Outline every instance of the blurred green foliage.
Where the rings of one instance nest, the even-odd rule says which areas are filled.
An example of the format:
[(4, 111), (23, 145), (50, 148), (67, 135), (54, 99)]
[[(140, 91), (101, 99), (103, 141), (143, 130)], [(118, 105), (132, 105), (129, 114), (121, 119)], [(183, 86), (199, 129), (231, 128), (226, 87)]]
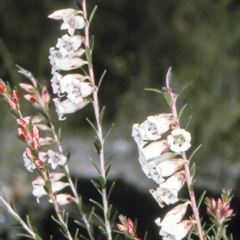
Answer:
[[(109, 122), (114, 121), (121, 130), (125, 129), (124, 134), (129, 137), (131, 133), (131, 124), (143, 121), (147, 115), (169, 110), (163, 99), (156, 94), (144, 91), (144, 87), (161, 88), (164, 84), (165, 75), (169, 66), (173, 66), (173, 84), (176, 90), (187, 82), (192, 81), (192, 85), (180, 96), (179, 107), (187, 102), (189, 106), (185, 116), (193, 114), (193, 118), (190, 127), (193, 134), (194, 145), (205, 144), (200, 153), (202, 159), (218, 158), (225, 161), (237, 161), (240, 154), (240, 107), (240, 83), (239, 79), (240, 71), (240, 5), (238, 1), (224, 0), (113, 0), (87, 0), (89, 11), (97, 4), (98, 9), (92, 24), (91, 30), (95, 37), (94, 62), (96, 78), (99, 78), (104, 69), (108, 71), (100, 91), (101, 104), (107, 106), (106, 118)], [(55, 45), (59, 36), (63, 33), (59, 30), (60, 22), (48, 19), (47, 15), (58, 9), (77, 6), (74, 2), (69, 0), (1, 0), (0, 8), (0, 77), (11, 82), (12, 86), (16, 85), (24, 79), (16, 73), (16, 63), (30, 71), (51, 89), (49, 82), (51, 78), (48, 56), (49, 48)], [(86, 116), (91, 117), (92, 111), (90, 107), (68, 117), (67, 125), (72, 126), (85, 121)]]

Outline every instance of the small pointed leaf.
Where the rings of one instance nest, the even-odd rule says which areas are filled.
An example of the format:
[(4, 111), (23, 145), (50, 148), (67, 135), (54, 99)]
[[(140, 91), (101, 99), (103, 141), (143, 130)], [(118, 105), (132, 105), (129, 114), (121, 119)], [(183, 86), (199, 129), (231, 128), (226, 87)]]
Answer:
[(193, 157), (202, 146), (202, 144), (200, 144), (192, 153), (189, 158), (189, 160), (190, 162)]
[(190, 190), (193, 191), (195, 187), (196, 179), (194, 179), (190, 186)]
[(178, 94), (179, 96), (190, 84), (191, 86), (192, 82), (189, 82), (185, 84), (179, 89)]
[(196, 169), (196, 165), (197, 164), (193, 163), (190, 169), (190, 176), (193, 178), (195, 174)]
[(113, 182), (108, 192), (107, 198), (109, 199), (111, 195), (113, 189), (115, 185), (115, 182)]
[(95, 14), (97, 9), (97, 4), (92, 11), (90, 15), (89, 22), (90, 24)]
[(86, 55), (87, 62), (90, 64), (92, 64), (92, 58), (91, 51), (89, 47), (86, 47), (85, 55)]
[(98, 85), (97, 87), (100, 88), (102, 82), (105, 75), (107, 71), (105, 69), (101, 76), (99, 80)]
[(105, 134), (104, 137), (104, 141), (106, 139), (114, 126), (114, 123), (112, 123), (112, 124)]
[(101, 124), (103, 121), (103, 120), (105, 112), (105, 106), (103, 106), (100, 112), (99, 121)]
[(98, 132), (96, 128), (92, 122), (87, 118), (86, 119), (87, 121), (96, 133), (97, 135)]
[(155, 92), (160, 94), (164, 94), (163, 93), (161, 90), (153, 88), (144, 88), (144, 90), (149, 91)]
[(204, 191), (201, 195), (199, 199), (198, 200), (197, 207), (199, 208), (206, 193), (206, 191)]
[(100, 176), (99, 177), (99, 182), (102, 189), (104, 189), (106, 186), (106, 179), (104, 177)]
[(186, 108), (188, 104), (186, 103), (180, 110), (178, 116), (179, 121), (180, 120), (182, 116), (184, 111)]
[(99, 168), (95, 162), (91, 159), (90, 160), (90, 161), (93, 165), (99, 174), (100, 176), (101, 172)]
[(97, 190), (101, 193), (100, 186), (96, 181), (92, 180), (91, 181), (92, 183)]

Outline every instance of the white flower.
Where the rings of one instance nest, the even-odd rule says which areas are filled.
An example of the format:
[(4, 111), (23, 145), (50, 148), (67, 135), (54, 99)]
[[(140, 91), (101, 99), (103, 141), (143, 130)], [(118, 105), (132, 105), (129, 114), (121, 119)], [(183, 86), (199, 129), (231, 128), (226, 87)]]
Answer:
[(64, 21), (61, 26), (60, 29), (63, 30), (67, 29), (69, 34), (72, 36), (74, 35), (75, 29), (80, 29), (84, 28), (85, 24), (85, 21), (83, 17), (81, 16), (76, 16), (73, 14), (69, 15), (63, 17), (63, 21)]
[(62, 19), (67, 16), (72, 15), (82, 14), (82, 12), (83, 11), (79, 10), (68, 8), (69, 9), (64, 9), (55, 11), (47, 17), (57, 20), (58, 20)]
[(79, 35), (71, 36), (70, 36), (67, 34), (66, 34), (60, 38), (59, 37), (56, 47), (59, 48), (59, 51), (63, 57), (67, 57), (72, 58), (79, 55), (79, 52), (77, 51), (80, 47), (84, 39), (84, 37)]
[(53, 65), (52, 73), (54, 73), (54, 71), (60, 70), (67, 71), (71, 70), (76, 69), (88, 63), (87, 61), (81, 60), (83, 59), (76, 57), (72, 58), (68, 58), (66, 57), (64, 58), (56, 58), (55, 61), (55, 65)]
[(160, 227), (170, 227), (180, 222), (184, 216), (186, 212), (188, 204), (190, 204), (190, 201), (188, 201), (186, 202), (178, 205), (173, 208), (164, 216), (163, 220), (162, 220), (159, 218), (155, 220), (155, 223)]
[(62, 76), (57, 72), (55, 72), (54, 71), (53, 76), (51, 80), (50, 79), (53, 90), (54, 95), (55, 94), (58, 94), (59, 95), (61, 91), (60, 87), (60, 83), (59, 79), (60, 80)]
[(83, 102), (83, 98), (89, 96), (94, 90), (94, 88), (92, 84), (88, 82), (81, 82), (76, 79), (73, 79), (71, 83), (72, 84), (69, 84), (67, 89), (66, 90), (67, 94), (68, 92), (67, 98), (71, 100), (73, 103), (78, 104), (82, 102)]
[(147, 120), (140, 124), (134, 124), (132, 130), (132, 135), (135, 141), (139, 147), (142, 147), (148, 141), (154, 141), (160, 139), (162, 135), (163, 134), (173, 127), (177, 121), (178, 120), (174, 118), (172, 114), (168, 114), (163, 113), (156, 115), (147, 117)]
[(53, 99), (53, 100), (55, 104), (57, 113), (58, 113), (59, 119), (59, 120), (63, 120), (67, 117), (62, 117), (66, 114), (68, 114), (73, 113), (86, 106), (89, 102), (88, 100), (84, 99), (83, 98), (83, 102), (81, 102), (78, 104), (73, 103), (70, 99), (67, 99), (61, 102), (59, 98), (58, 98)]
[(162, 156), (169, 149), (166, 140), (159, 140), (161, 141), (157, 141), (153, 142), (142, 148), (139, 148), (139, 153), (140, 151), (143, 157), (144, 157), (143, 161), (147, 161), (149, 162), (154, 160)]
[[(51, 172), (49, 175), (49, 180), (53, 182), (60, 180), (61, 178), (65, 176), (65, 174), (63, 173), (55, 172)], [(40, 175), (39, 177), (35, 179), (32, 183), (33, 187), (42, 186), (45, 184), (45, 183), (42, 177)]]
[[(26, 152), (26, 150), (23, 154), (23, 157), (24, 165), (28, 171), (33, 172), (33, 171), (36, 167), (36, 166), (33, 161), (29, 158)], [(40, 161), (45, 162), (47, 158), (47, 153), (43, 152), (39, 152), (39, 160), (42, 160)]]
[(150, 189), (150, 192), (158, 203), (159, 203), (160, 207), (163, 207), (164, 205), (163, 203), (167, 204), (167, 205), (176, 203), (179, 199), (178, 198), (178, 192), (182, 187), (185, 181), (185, 176), (184, 171), (179, 171), (181, 172), (177, 172), (167, 179), (166, 181), (162, 182), (156, 190)]
[[(57, 194), (56, 196), (56, 200), (59, 205), (65, 205), (69, 203), (70, 203), (70, 202), (75, 200), (76, 199), (69, 194)], [(52, 203), (52, 201), (51, 199), (48, 201)]]
[(163, 240), (182, 240), (188, 233), (192, 227), (192, 226), (195, 221), (193, 220), (184, 220), (172, 226), (168, 226), (163, 228), (162, 227), (159, 234), (162, 236), (163, 236)]
[[(39, 198), (45, 195), (47, 195), (47, 192), (45, 190), (43, 185), (35, 185), (32, 187), (34, 187), (32, 192), (35, 197), (37, 198), (37, 202), (39, 203)], [(53, 193), (57, 192), (61, 190), (67, 186), (69, 185), (69, 183), (65, 183), (60, 181), (55, 181), (51, 183), (51, 185)]]
[(48, 162), (50, 164), (51, 164), (52, 169), (55, 169), (58, 165), (63, 166), (66, 164), (67, 158), (63, 155), (55, 152), (50, 149), (49, 151), (48, 149), (48, 153), (47, 151), (49, 157)]
[(156, 167), (163, 177), (167, 177), (172, 175), (175, 172), (181, 169), (183, 165), (187, 162), (188, 162), (188, 160), (179, 158), (173, 158), (175, 159), (170, 159), (163, 161), (156, 165)]
[(173, 152), (179, 153), (187, 151), (190, 147), (191, 146), (190, 141), (191, 143), (191, 137), (190, 133), (186, 131), (183, 129), (176, 129), (171, 132), (171, 133), (172, 134), (167, 137), (167, 141), (170, 148)]

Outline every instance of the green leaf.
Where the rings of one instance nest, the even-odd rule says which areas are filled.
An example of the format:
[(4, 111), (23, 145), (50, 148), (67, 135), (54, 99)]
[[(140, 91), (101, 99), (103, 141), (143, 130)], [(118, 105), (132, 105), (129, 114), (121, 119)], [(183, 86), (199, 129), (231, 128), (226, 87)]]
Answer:
[(31, 239), (36, 239), (30, 235), (21, 233), (17, 233), (17, 235), (23, 237)]
[(201, 195), (198, 201), (197, 206), (199, 208), (206, 193), (206, 191), (204, 191)]
[(101, 195), (102, 194), (101, 191), (100, 185), (96, 182), (97, 181), (92, 180), (91, 181), (94, 186), (98, 191)]
[(91, 159), (89, 159), (90, 161), (93, 165), (99, 174), (100, 176), (101, 172), (99, 168), (95, 162)]
[(112, 124), (105, 134), (103, 139), (105, 140), (108, 136), (112, 129), (114, 125), (114, 123), (112, 123)]
[(45, 183), (44, 188), (47, 193), (49, 193), (50, 189), (51, 191), (52, 185), (50, 180), (46, 180)]
[(166, 91), (162, 91), (162, 93), (164, 97), (167, 102), (167, 103), (171, 108), (173, 106), (174, 102), (171, 95), (168, 91), (169, 90), (164, 90)]
[(148, 232), (146, 231), (144, 236), (144, 240), (148, 240), (147, 239)]
[(62, 138), (62, 128), (59, 128), (57, 134), (57, 136), (60, 142), (61, 142)]
[(180, 110), (178, 116), (179, 121), (180, 120), (184, 111), (188, 104), (186, 103)]
[(111, 165), (110, 163), (106, 169), (105, 174), (106, 178), (107, 178), (109, 173), (111, 169)]
[(94, 145), (97, 151), (97, 152), (99, 156), (101, 149), (102, 151), (102, 146), (101, 142), (97, 136), (95, 138)]
[(195, 174), (196, 169), (196, 165), (197, 164), (193, 163), (190, 169), (190, 176), (193, 178)]
[(98, 85), (97, 87), (100, 88), (102, 82), (105, 75), (107, 71), (105, 70), (104, 70), (99, 80)]
[(74, 240), (79, 240), (78, 236), (79, 232), (79, 229), (77, 228), (74, 236)]
[(113, 155), (114, 157), (115, 152), (115, 151), (110, 155), (109, 156), (106, 161), (105, 164), (105, 168), (107, 166), (112, 159)]
[(99, 121), (101, 124), (103, 121), (103, 120), (105, 112), (105, 106), (103, 106), (100, 112)]
[(144, 90), (154, 92), (161, 94), (163, 94), (163, 92), (161, 90), (153, 88), (144, 88)]
[(106, 179), (104, 177), (100, 175), (99, 178), (99, 182), (102, 190), (103, 189), (106, 187)]
[(120, 235), (118, 234), (117, 234), (114, 239), (115, 240), (117, 240), (118, 239)]
[(85, 53), (87, 61), (89, 64), (92, 64), (92, 58), (91, 51), (89, 47), (86, 47)]
[[(94, 36), (92, 35), (90, 39), (90, 46), (91, 52), (93, 52), (95, 40)], [(86, 75), (87, 75), (87, 74), (86, 73)]]
[(99, 215), (94, 212), (93, 214), (99, 221), (103, 226), (105, 225), (104, 221)]
[[(104, 210), (102, 205), (96, 201), (92, 199), (89, 199), (89, 201), (96, 205), (98, 207), (102, 210)], [(92, 213), (95, 217), (95, 212), (93, 212)]]
[(190, 84), (191, 86), (192, 82), (189, 82), (185, 84), (180, 88), (178, 92), (178, 97)]
[(98, 132), (96, 128), (92, 122), (87, 118), (86, 117), (87, 122), (88, 122), (95, 132), (97, 135)]
[(26, 215), (27, 223), (30, 229), (32, 230), (32, 226), (29, 216), (30, 215)]
[(67, 212), (64, 217), (64, 221), (67, 225), (68, 224), (69, 214)]
[(118, 217), (118, 213), (116, 210), (112, 216), (111, 223), (111, 229), (113, 229), (114, 224), (115, 226), (117, 215)]
[(61, 226), (62, 225), (61, 222), (58, 221), (55, 217), (51, 215), (51, 217), (53, 220), (54, 221), (59, 225)]
[(111, 217), (112, 205), (110, 205), (107, 212), (107, 220), (110, 220)]
[(189, 158), (190, 162), (191, 160), (196, 153), (202, 146), (202, 144), (200, 144), (192, 153)]
[(20, 118), (20, 115), (18, 111), (12, 108), (10, 110), (12, 113), (17, 119)]
[(95, 210), (95, 207), (92, 207), (92, 209), (89, 215), (88, 221), (91, 222), (92, 221), (92, 217)]
[(108, 234), (106, 230), (106, 229), (101, 226), (99, 226), (99, 228), (101, 231), (106, 237), (108, 240)]
[(191, 191), (193, 191), (195, 187), (196, 179), (194, 179), (189, 188), (190, 188)]
[(108, 192), (107, 198), (109, 199), (111, 195), (113, 189), (115, 185), (115, 182), (113, 182)]
[(185, 124), (185, 129), (187, 129), (191, 121), (192, 117), (192, 116), (191, 114)]
[(76, 220), (74, 220), (74, 224), (75, 223), (80, 226), (84, 228), (85, 229), (86, 228), (85, 224), (80, 221)]
[(97, 4), (92, 11), (90, 15), (89, 22), (90, 24), (95, 14), (97, 9)]

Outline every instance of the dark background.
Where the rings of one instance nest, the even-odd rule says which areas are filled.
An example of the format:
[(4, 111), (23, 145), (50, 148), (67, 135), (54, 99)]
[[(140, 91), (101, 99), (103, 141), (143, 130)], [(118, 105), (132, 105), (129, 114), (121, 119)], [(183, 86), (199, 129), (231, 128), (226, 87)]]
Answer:
[[(210, 194), (215, 194), (219, 195), (222, 187), (232, 187), (236, 196), (240, 196), (239, 186), (240, 172), (239, 156), (240, 152), (240, 103), (240, 2), (227, 0), (87, 0), (89, 13), (96, 4), (98, 9), (91, 27), (91, 32), (95, 37), (95, 47), (93, 55), (94, 68), (97, 82), (105, 68), (107, 72), (99, 93), (101, 105), (107, 106), (105, 122), (106, 126), (114, 121), (116, 126), (111, 136), (131, 141), (131, 127), (133, 123), (143, 121), (148, 115), (169, 111), (162, 96), (145, 91), (144, 87), (161, 88), (164, 84), (165, 76), (169, 67), (173, 67), (173, 86), (176, 91), (187, 82), (192, 81), (190, 87), (180, 96), (178, 104), (179, 108), (187, 102), (188, 106), (183, 119), (183, 124), (187, 119), (189, 115), (193, 115), (189, 130), (192, 134), (194, 148), (203, 142), (203, 146), (194, 159), (197, 163), (198, 181), (200, 188), (207, 188)], [(31, 71), (42, 83), (47, 85), (50, 91), (51, 68), (48, 60), (49, 48), (55, 45), (58, 37), (64, 34), (59, 28), (61, 22), (48, 19), (47, 15), (58, 9), (76, 7), (74, 1), (61, 0), (0, 0), (0, 78), (10, 82), (11, 86), (16, 86), (25, 79), (17, 73), (15, 63)], [(64, 127), (71, 134), (80, 133), (88, 136), (90, 128), (85, 121), (86, 117), (93, 119), (92, 109), (88, 106), (83, 110), (68, 116), (68, 120), (57, 124)], [(4, 103), (0, 101), (1, 110), (0, 115), (1, 139), (7, 146), (4, 150), (14, 154), (10, 138), (7, 134), (13, 129), (14, 123)], [(12, 169), (13, 163), (3, 152), (0, 159), (3, 166), (2, 171)], [(26, 115), (33, 112), (23, 100), (22, 108)], [(5, 177), (4, 181), (13, 182)], [(132, 217), (141, 218), (137, 214)], [(239, 239), (239, 234), (233, 239)], [(20, 159), (18, 165), (22, 164)]]

